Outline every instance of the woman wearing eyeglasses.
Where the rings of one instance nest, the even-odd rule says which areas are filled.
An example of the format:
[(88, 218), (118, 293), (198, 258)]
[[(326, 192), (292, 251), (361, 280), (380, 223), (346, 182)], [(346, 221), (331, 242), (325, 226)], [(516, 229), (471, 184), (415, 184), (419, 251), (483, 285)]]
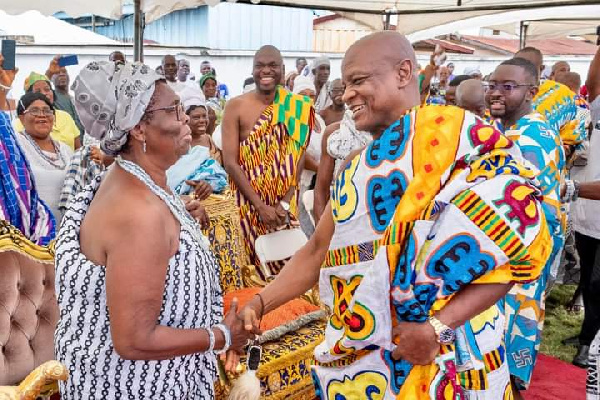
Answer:
[[(56, 109), (55, 106), (54, 119), (51, 134), (52, 138), (68, 145), (73, 151), (81, 147), (80, 131), (70, 114), (65, 111)], [(48, 78), (44, 75), (32, 72), (25, 81), (24, 87), (27, 93), (40, 93), (47, 97), (49, 101), (53, 106), (56, 98), (54, 90), (51, 83)], [(18, 119), (14, 121), (15, 131), (19, 132), (24, 128)]]
[(47, 97), (40, 93), (27, 93), (19, 101), (17, 107), (17, 114), (23, 128), (17, 136), (20, 144), (30, 165), (40, 197), (47, 203), (58, 224), (62, 217), (59, 207), (60, 195), (64, 182), (69, 162), (73, 154), (71, 148), (64, 143), (53, 139), (51, 135), (55, 120), (55, 110), (53, 105)]

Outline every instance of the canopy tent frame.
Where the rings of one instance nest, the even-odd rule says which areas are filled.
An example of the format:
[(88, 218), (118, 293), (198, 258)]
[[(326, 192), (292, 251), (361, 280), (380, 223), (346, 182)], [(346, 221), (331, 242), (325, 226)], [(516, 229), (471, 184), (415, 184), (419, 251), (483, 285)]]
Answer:
[(567, 17), (563, 19), (559, 18), (552, 18), (532, 20), (524, 20), (520, 21), (519, 37), (520, 49), (524, 48), (526, 46), (527, 38), (527, 34), (530, 23), (541, 22), (552, 22), (575, 21), (581, 21), (583, 22), (588, 21), (592, 22), (593, 21), (599, 21), (599, 29), (600, 27), (600, 22), (598, 18), (569, 18)]
[[(503, 11), (537, 9), (547, 7), (554, 7), (584, 5), (600, 5), (600, 0), (573, 0), (553, 1), (543, 0), (533, 3), (478, 6), (464, 7), (461, 0), (457, 0), (456, 7), (435, 8), (424, 10), (399, 10), (394, 8), (379, 10), (354, 7), (323, 5), (299, 4), (292, 1), (283, 1), (261, 0), (259, 4), (264, 5), (278, 6), (291, 8), (316, 9), (334, 12), (348, 12), (375, 15), (385, 16), (384, 29), (391, 29), (391, 15), (405, 16), (424, 15), (443, 13), (495, 11)], [(143, 61), (143, 47), (144, 15), (141, 4), (142, 0), (134, 0), (134, 57), (136, 61)], [(520, 32), (520, 44), (523, 48), (526, 43), (528, 21), (521, 21)], [(237, 3), (252, 4), (252, 0), (238, 0)]]

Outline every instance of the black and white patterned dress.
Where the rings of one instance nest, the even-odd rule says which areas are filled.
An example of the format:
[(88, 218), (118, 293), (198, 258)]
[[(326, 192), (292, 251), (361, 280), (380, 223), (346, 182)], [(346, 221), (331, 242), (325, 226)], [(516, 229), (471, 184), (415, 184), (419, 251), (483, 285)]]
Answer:
[[(64, 217), (56, 245), (56, 280), (60, 317), (55, 335), (55, 349), (57, 359), (69, 368), (70, 374), (68, 381), (60, 383), (61, 400), (84, 399), (209, 399), (214, 397), (213, 384), (217, 376), (215, 357), (213, 353), (194, 354), (160, 361), (134, 361), (122, 359), (115, 351), (111, 337), (106, 297), (106, 274), (105, 267), (92, 264), (81, 252), (79, 240), (80, 225), (103, 177), (99, 176), (70, 204)], [(169, 261), (161, 310), (158, 321), (161, 325), (182, 329), (207, 328), (222, 321), (222, 299), (216, 262), (211, 252), (199, 238), (200, 230), (194, 232), (190, 224), (181, 223), (179, 250)], [(158, 197), (170, 196), (152, 182), (144, 182)], [(176, 209), (166, 201), (173, 214), (181, 221), (180, 209)]]

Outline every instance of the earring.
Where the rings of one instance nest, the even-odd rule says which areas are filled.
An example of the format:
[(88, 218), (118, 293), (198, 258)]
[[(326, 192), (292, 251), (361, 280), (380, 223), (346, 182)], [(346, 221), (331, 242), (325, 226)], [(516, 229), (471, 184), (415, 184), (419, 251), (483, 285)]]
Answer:
[(144, 138), (143, 145), (143, 152), (146, 153), (146, 142)]

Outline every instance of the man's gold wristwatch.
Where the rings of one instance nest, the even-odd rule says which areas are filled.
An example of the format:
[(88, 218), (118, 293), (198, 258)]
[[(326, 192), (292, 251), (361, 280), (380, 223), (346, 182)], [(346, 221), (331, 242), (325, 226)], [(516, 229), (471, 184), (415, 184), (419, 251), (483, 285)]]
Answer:
[(449, 327), (444, 324), (436, 318), (434, 316), (430, 316), (428, 321), (434, 329), (437, 339), (438, 343), (443, 344), (451, 344), (455, 342), (456, 336), (455, 331)]

